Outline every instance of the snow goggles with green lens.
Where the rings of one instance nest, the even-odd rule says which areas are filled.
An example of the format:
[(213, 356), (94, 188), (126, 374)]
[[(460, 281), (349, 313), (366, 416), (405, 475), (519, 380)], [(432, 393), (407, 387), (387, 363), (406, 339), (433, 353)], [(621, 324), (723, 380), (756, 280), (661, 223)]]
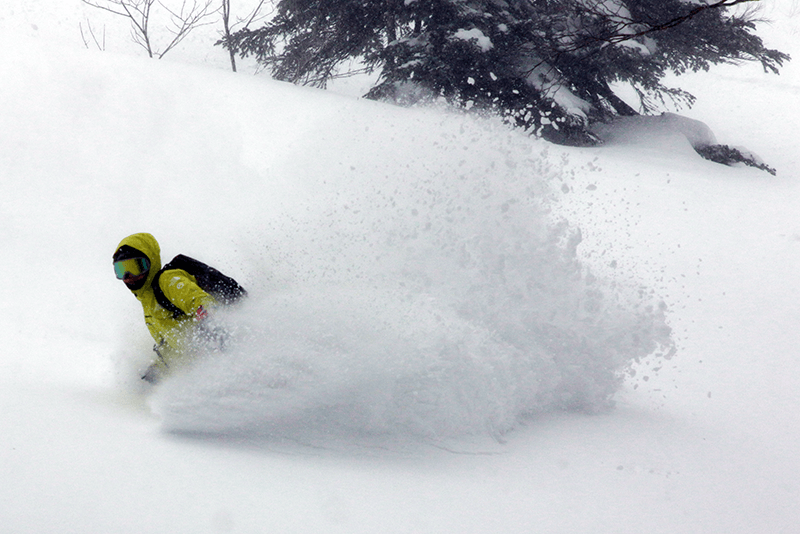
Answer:
[(150, 266), (148, 259), (143, 257), (135, 258), (121, 260), (114, 262), (114, 268), (117, 279), (124, 280), (125, 275), (129, 274), (132, 276), (139, 276), (147, 272)]

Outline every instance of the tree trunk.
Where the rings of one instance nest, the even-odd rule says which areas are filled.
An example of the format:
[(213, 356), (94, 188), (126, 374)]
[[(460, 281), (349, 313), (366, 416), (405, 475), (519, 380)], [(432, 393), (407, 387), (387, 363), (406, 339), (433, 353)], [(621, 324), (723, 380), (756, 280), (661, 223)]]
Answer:
[[(229, 23), (230, 13), (230, 0), (222, 0), (222, 8), (223, 14), (222, 18), (223, 22), (224, 36), (225, 40), (229, 43), (231, 42), (231, 36)], [(229, 47), (229, 53), (232, 70), (234, 72), (238, 71), (237, 70), (235, 57), (235, 53), (233, 49)]]

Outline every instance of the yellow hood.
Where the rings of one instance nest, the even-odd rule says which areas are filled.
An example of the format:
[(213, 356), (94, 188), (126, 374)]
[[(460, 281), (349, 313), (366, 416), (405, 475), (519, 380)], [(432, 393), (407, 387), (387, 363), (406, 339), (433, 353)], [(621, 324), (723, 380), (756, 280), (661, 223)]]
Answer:
[(118, 251), (121, 247), (126, 246), (133, 248), (141, 252), (147, 257), (150, 262), (150, 270), (145, 285), (140, 289), (132, 292), (137, 295), (141, 292), (150, 289), (152, 281), (156, 274), (161, 268), (160, 247), (154, 236), (148, 233), (137, 233), (127, 237), (120, 242), (116, 249)]

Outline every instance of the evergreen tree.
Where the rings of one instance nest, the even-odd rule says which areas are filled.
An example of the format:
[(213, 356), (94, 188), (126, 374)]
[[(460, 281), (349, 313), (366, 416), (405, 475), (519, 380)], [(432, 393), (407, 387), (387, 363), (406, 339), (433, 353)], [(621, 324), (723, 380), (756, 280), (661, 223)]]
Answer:
[[(242, 56), (254, 55), (277, 79), (324, 87), (344, 63), (360, 59), (368, 70), (380, 69), (379, 81), (366, 96), (402, 102), (427, 98), (443, 98), (462, 106), (499, 112), (513, 123), (562, 144), (591, 144), (594, 140), (585, 128), (589, 123), (614, 116), (650, 112), (667, 99), (690, 104), (694, 98), (684, 91), (661, 84), (666, 73), (706, 70), (713, 64), (750, 60), (760, 62), (767, 71), (775, 72), (789, 57), (780, 51), (768, 49), (756, 34), (753, 10), (734, 12), (731, 7), (756, 0), (279, 0), (276, 17), (260, 29), (241, 29), (222, 43)], [(616, 96), (610, 86), (615, 82), (629, 83), (641, 98), (636, 110)]]

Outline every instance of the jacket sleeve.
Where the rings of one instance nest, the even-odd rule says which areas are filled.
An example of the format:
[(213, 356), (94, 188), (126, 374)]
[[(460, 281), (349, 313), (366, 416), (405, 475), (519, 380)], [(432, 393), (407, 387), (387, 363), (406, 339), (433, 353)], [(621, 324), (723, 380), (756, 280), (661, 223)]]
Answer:
[(179, 269), (164, 271), (159, 280), (160, 286), (165, 296), (176, 306), (187, 315), (194, 315), (201, 306), (207, 310), (215, 305), (215, 301), (210, 295), (197, 285), (195, 278), (184, 271)]

